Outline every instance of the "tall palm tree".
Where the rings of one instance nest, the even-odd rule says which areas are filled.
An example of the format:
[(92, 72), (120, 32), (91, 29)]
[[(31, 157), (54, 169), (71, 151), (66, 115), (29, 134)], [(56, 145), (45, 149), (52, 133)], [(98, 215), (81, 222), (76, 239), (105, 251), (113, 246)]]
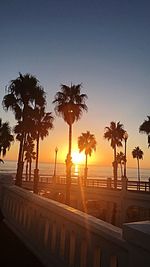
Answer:
[(109, 127), (105, 127), (105, 129), (104, 138), (111, 142), (111, 147), (113, 148), (114, 152), (113, 171), (114, 169), (114, 187), (117, 188), (117, 162), (116, 158), (117, 152), (117, 147), (122, 147), (122, 142), (124, 138), (125, 130), (123, 128), (123, 124), (122, 124), (119, 122), (115, 123), (117, 122), (112, 121)]
[[(9, 151), (11, 144), (12, 143), (14, 139), (12, 134), (11, 133), (11, 129), (8, 122), (2, 123), (2, 119), (0, 117), (0, 156), (2, 155), (3, 158), (6, 154), (8, 149)], [(3, 162), (2, 158), (0, 161)]]
[(125, 160), (125, 154), (124, 153), (120, 151), (121, 152), (117, 153), (116, 159), (118, 164), (120, 164), (121, 176), (122, 178), (123, 176), (123, 170), (122, 166), (125, 162), (126, 158)]
[(148, 119), (147, 120), (143, 120), (145, 121), (140, 125), (139, 130), (140, 133), (146, 133), (148, 136), (148, 147), (150, 147), (150, 116), (147, 116)]
[(133, 158), (136, 158), (137, 159), (138, 171), (138, 178), (139, 186), (138, 187), (140, 191), (140, 169), (139, 160), (142, 159), (143, 159), (143, 154), (144, 154), (142, 150), (138, 147), (135, 147), (135, 149), (133, 149), (132, 154)]
[(54, 119), (51, 112), (47, 112), (45, 111), (45, 107), (40, 108), (36, 107), (34, 111), (35, 113), (35, 118), (34, 116), (35, 121), (36, 137), (35, 135), (36, 141), (36, 160), (34, 174), (34, 193), (38, 193), (38, 190), (39, 174), (38, 164), (39, 160), (39, 147), (40, 137), (43, 141), (44, 137), (48, 136), (49, 132), (49, 130), (53, 128), (53, 121)]
[(7, 89), (8, 94), (5, 95), (3, 101), (3, 106), (6, 111), (10, 109), (11, 110), (12, 110), (15, 115), (15, 119), (20, 123), (21, 121), (22, 128), (20, 136), (20, 144), (18, 157), (18, 161), (16, 177), (16, 185), (21, 186), (22, 182), (23, 163), (24, 155), (24, 146), (26, 139), (27, 133), (26, 129), (29, 124), (28, 122), (32, 116), (32, 110), (35, 106), (35, 102), (39, 104), (40, 106), (41, 102), (45, 102), (45, 94), (43, 89), (40, 85), (39, 82), (36, 77), (29, 74), (22, 75), (20, 72), (19, 75), (16, 79), (11, 81), (10, 84)]
[(81, 84), (68, 86), (63, 84), (61, 84), (61, 91), (56, 92), (55, 98), (53, 102), (55, 105), (55, 111), (58, 116), (62, 116), (62, 117), (69, 127), (69, 145), (68, 152), (66, 160), (66, 204), (70, 205), (70, 197), (71, 177), (71, 168), (72, 164), (71, 159), (72, 139), (72, 126), (74, 122), (79, 120), (81, 117), (83, 113), (83, 111), (87, 111), (87, 106), (85, 103), (87, 96), (86, 94), (81, 94)]
[(96, 140), (94, 135), (90, 133), (90, 131), (85, 132), (87, 133), (82, 133), (82, 135), (78, 137), (78, 144), (79, 152), (85, 151), (85, 171), (84, 180), (84, 184), (86, 187), (87, 179), (87, 174), (88, 170), (87, 166), (88, 156), (91, 156), (93, 150), (96, 151)]

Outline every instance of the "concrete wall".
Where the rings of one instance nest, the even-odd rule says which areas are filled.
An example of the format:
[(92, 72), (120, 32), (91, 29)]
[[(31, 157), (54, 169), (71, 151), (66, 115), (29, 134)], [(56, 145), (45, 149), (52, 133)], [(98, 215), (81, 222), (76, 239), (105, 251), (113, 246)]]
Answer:
[(5, 217), (5, 221), (11, 228), (38, 257), (43, 262), (45, 266), (49, 267), (49, 261), (53, 261), (56, 266), (75, 267), (136, 267), (141, 266), (142, 261), (144, 267), (150, 267), (150, 222), (127, 224), (123, 226), (123, 231), (119, 228), (88, 215), (80, 211), (62, 204), (33, 194), (15, 186), (3, 184), (1, 188), (1, 209)]
[[(117, 226), (121, 227), (123, 223), (127, 222), (131, 222), (139, 220), (150, 220), (150, 192), (127, 191), (125, 182), (121, 190), (115, 190), (111, 188), (89, 187), (85, 187), (77, 185), (71, 185), (71, 206), (80, 210), (85, 210), (87, 200), (97, 200), (98, 202), (99, 215), (98, 216), (99, 218), (104, 220)], [(63, 195), (65, 200), (66, 185), (57, 183), (55, 184), (40, 183), (40, 188), (50, 193), (45, 195), (58, 201), (63, 202)], [(33, 188), (31, 183), (24, 183), (24, 187), (25, 186), (29, 188)]]

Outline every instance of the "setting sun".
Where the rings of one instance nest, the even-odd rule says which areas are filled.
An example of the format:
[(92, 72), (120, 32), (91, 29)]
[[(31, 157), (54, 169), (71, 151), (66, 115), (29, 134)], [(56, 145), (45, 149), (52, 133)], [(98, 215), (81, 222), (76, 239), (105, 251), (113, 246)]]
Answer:
[(76, 164), (84, 163), (85, 157), (86, 156), (82, 153), (77, 152), (79, 151), (73, 151), (72, 154), (72, 161), (75, 165)]

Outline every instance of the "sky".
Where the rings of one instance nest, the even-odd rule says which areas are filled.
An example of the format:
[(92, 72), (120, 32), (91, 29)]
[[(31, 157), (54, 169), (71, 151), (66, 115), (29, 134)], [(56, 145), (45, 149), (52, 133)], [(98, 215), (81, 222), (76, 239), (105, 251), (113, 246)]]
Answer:
[[(77, 150), (77, 137), (88, 130), (95, 135), (97, 142), (96, 153), (93, 153), (89, 162), (93, 164), (104, 165), (111, 165), (113, 152), (108, 141), (103, 138), (105, 127), (110, 125), (111, 121), (121, 122), (129, 136), (127, 143), (127, 166), (136, 167), (136, 160), (132, 158), (131, 152), (137, 145), (144, 151), (144, 157), (141, 163), (141, 167), (150, 168), (150, 151), (147, 144), (147, 136), (139, 133), (139, 127), (150, 113), (150, 15), (150, 2), (146, 0), (90, 0), (35, 0), (26, 1), (16, 0), (0, 0), (0, 104), (5, 94), (5, 88), (11, 80), (17, 78), (19, 71), (23, 74), (30, 73), (38, 78), (47, 93), (47, 111), (51, 111), (55, 117), (54, 128), (46, 139), (40, 143), (40, 161), (54, 161), (56, 145), (58, 149), (58, 161), (64, 162), (68, 147), (68, 128), (63, 119), (56, 116), (52, 102), (56, 93), (60, 88), (61, 82), (68, 85), (82, 83), (82, 92), (88, 95), (87, 103), (88, 112), (83, 114), (82, 119), (73, 125), (73, 150)], [(0, 110), (3, 121), (9, 121), (12, 128), (16, 122), (12, 112), (5, 112), (1, 105)], [(17, 159), (18, 143), (15, 142), (7, 154), (6, 159)], [(124, 147), (117, 151), (124, 150)]]

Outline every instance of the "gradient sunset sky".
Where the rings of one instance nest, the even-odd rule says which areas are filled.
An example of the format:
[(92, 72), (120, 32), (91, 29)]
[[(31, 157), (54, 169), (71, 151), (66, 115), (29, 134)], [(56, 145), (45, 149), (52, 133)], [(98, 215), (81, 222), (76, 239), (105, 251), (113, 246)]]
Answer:
[[(60, 90), (60, 84), (63, 83), (68, 85), (82, 83), (83, 85), (82, 92), (88, 94), (88, 113), (84, 113), (82, 119), (73, 125), (73, 148), (77, 150), (77, 137), (83, 132), (88, 130), (95, 135), (97, 142), (97, 151), (92, 156), (90, 162), (102, 165), (111, 165), (113, 153), (109, 143), (103, 137), (105, 126), (109, 126), (111, 121), (119, 121), (123, 124), (129, 135), (127, 152), (128, 160), (128, 166), (136, 166), (136, 160), (132, 158), (131, 152), (138, 145), (144, 152), (144, 158), (141, 163), (141, 167), (150, 167), (150, 150), (147, 145), (147, 136), (143, 134), (139, 134), (139, 126), (150, 113), (150, 2), (147, 0), (132, 0), (128, 1), (116, 0), (78, 0), (74, 1), (70, 0), (32, 0), (28, 1), (14, 0), (0, 0), (0, 101), (2, 101), (5, 91), (5, 86), (8, 85), (10, 80), (17, 78), (19, 71), (23, 74), (30, 73), (36, 76), (44, 87), (47, 94), (47, 111), (54, 111), (53, 99), (56, 92)], [(49, 137), (42, 141), (40, 147), (40, 160), (49, 162), (54, 160), (54, 152), (56, 145), (58, 148), (58, 160), (64, 162), (68, 147), (68, 127), (61, 118), (56, 117), (54, 124), (54, 128), (50, 133)], [(4, 121), (9, 121), (12, 127), (16, 124), (12, 112), (5, 113), (1, 105), (1, 116)], [(17, 159), (18, 145), (15, 143), (7, 154), (6, 159)]]

